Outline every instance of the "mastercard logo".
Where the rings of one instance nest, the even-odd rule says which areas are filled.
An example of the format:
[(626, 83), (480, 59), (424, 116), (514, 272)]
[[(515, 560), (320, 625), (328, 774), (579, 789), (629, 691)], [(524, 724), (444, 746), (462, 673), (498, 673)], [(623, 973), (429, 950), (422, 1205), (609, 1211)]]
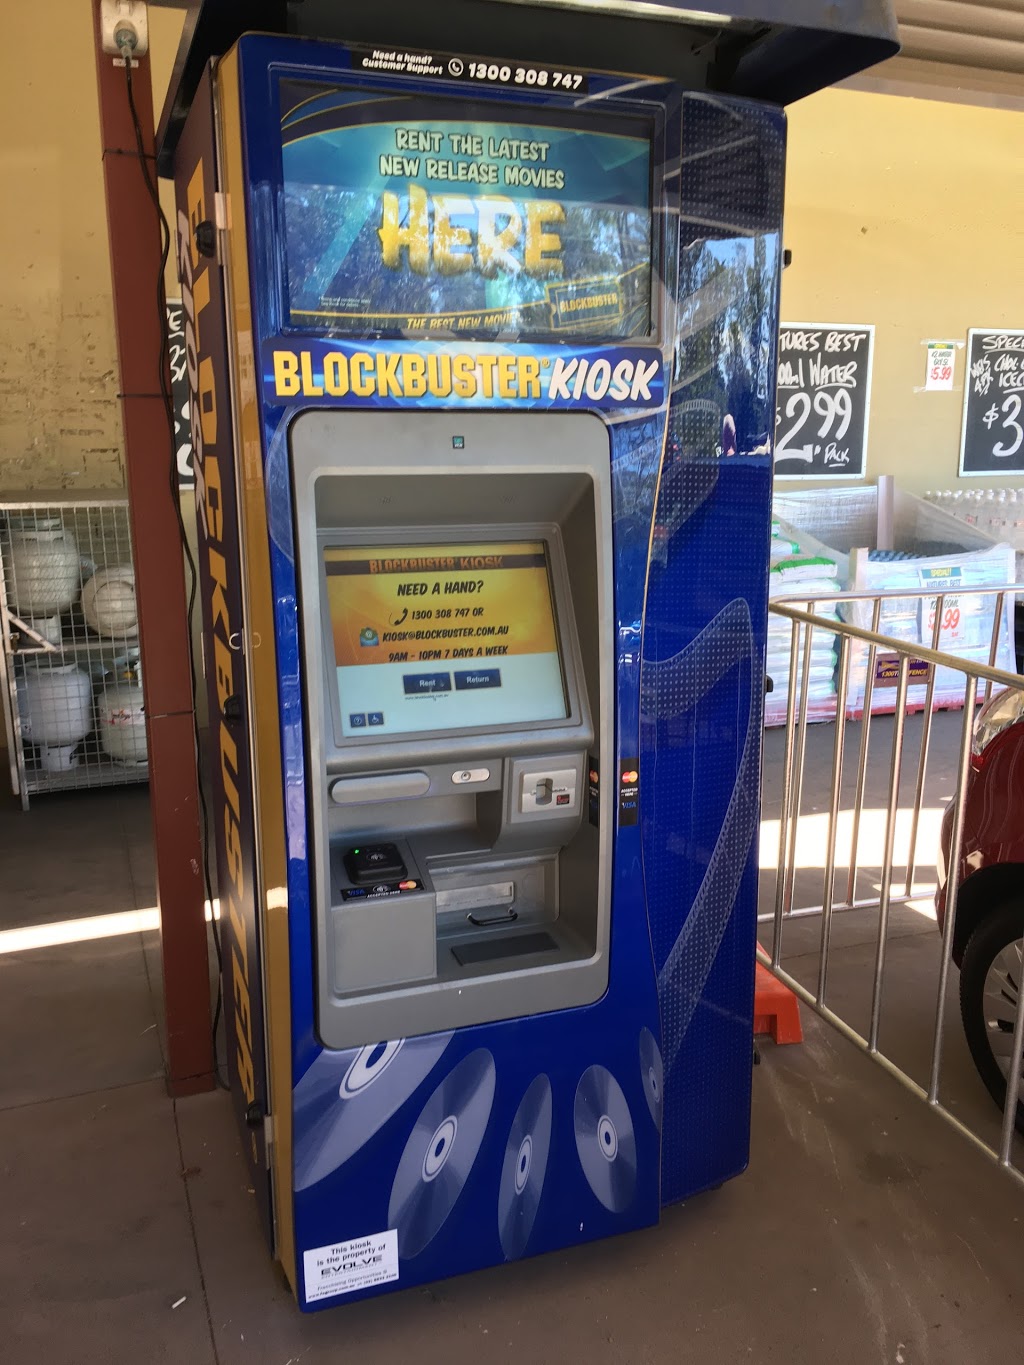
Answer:
[(589, 780), (592, 784), (596, 785), (599, 780), (599, 773), (595, 770), (589, 770)]
[(638, 772), (635, 770), (627, 770), (621, 774), (623, 784), (635, 784), (638, 780)]

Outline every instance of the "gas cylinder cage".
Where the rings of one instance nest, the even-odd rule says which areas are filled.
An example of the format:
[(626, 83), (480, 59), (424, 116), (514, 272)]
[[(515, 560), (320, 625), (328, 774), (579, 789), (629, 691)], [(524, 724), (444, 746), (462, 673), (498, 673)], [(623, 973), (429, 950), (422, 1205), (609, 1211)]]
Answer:
[(146, 781), (148, 772), (138, 635), (138, 613), (126, 492), (106, 491), (8, 496), (0, 499), (0, 688), (12, 789), (26, 811), (31, 795)]

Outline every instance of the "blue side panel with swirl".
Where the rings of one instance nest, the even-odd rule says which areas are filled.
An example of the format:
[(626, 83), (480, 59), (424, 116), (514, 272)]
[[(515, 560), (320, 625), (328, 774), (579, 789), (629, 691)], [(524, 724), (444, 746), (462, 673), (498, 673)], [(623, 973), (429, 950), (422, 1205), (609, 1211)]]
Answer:
[(641, 686), (641, 817), (645, 885), (661, 1007), (665, 1088), (662, 1199), (669, 1203), (742, 1171), (748, 1155), (761, 728), (779, 271), (784, 128), (782, 113), (703, 95), (684, 98), (677, 348), (666, 448), (656, 509), (644, 623)]

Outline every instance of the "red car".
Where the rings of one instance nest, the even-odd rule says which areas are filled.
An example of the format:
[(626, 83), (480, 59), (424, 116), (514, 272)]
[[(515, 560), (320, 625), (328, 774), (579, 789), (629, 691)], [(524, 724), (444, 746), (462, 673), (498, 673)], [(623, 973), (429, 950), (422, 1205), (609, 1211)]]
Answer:
[[(1024, 928), (1024, 692), (1011, 689), (994, 694), (977, 714), (965, 798), (963, 840), (956, 878), (959, 885), (952, 957), (960, 969), (960, 1000), (963, 1025), (972, 1056), (983, 1081), (1000, 1108), (1004, 1106), (1018, 996), (1023, 970), (1021, 944)], [(953, 807), (948, 806), (942, 824), (935, 904), (940, 928), (944, 921)], [(1024, 1132), (1024, 1098), (1018, 1104), (1017, 1127)]]

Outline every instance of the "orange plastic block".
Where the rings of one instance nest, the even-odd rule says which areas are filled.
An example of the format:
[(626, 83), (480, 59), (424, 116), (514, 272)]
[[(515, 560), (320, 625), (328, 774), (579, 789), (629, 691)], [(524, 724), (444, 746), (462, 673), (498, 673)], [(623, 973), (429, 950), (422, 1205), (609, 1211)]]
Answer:
[(803, 1036), (799, 1010), (799, 1003), (795, 995), (758, 961), (756, 966), (754, 1021), (754, 1036), (770, 1035), (776, 1044), (798, 1043), (803, 1041)]

